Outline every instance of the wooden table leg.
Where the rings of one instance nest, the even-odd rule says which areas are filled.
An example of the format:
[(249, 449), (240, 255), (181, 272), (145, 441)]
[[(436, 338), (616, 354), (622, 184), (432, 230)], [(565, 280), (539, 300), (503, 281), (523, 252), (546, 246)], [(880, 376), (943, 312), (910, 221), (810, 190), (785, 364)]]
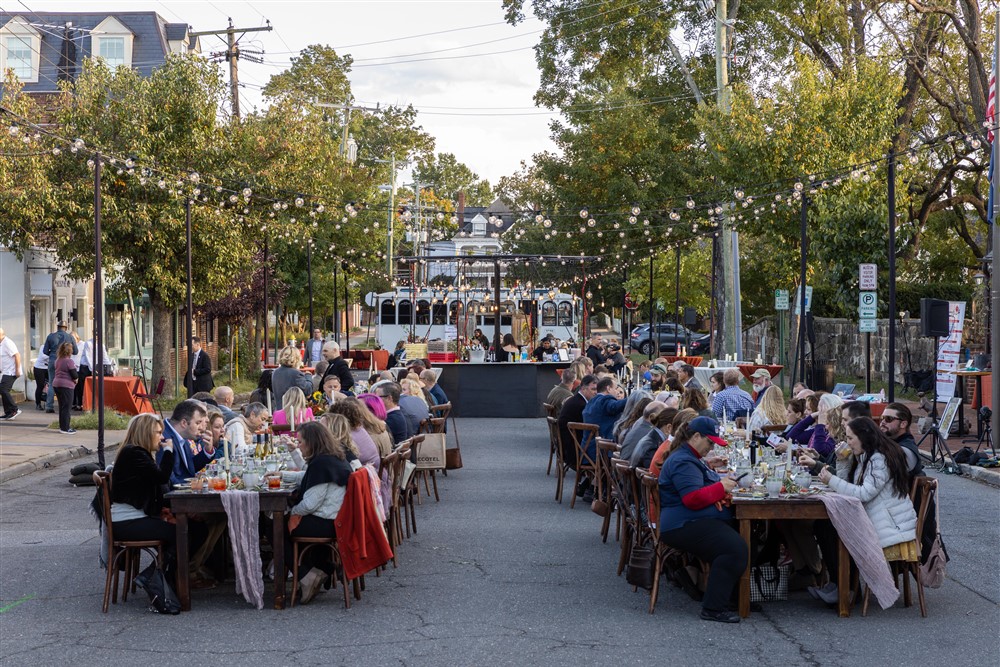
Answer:
[(287, 575), (285, 571), (284, 554), (284, 513), (280, 511), (272, 512), (273, 534), (272, 541), (274, 556), (274, 582), (275, 588), (274, 609), (284, 609), (285, 603), (285, 588)]
[(177, 575), (177, 592), (182, 611), (190, 611), (191, 607), (190, 584), (188, 516), (182, 513), (175, 515), (176, 523)]
[[(746, 569), (740, 577), (738, 602), (740, 618), (748, 618), (750, 614), (750, 563), (748, 558)], [(740, 533), (746, 543), (748, 555), (750, 553), (751, 541), (751, 524), (749, 519), (740, 519)]]
[(842, 540), (838, 537), (838, 604), (839, 617), (845, 618), (850, 616), (850, 582), (850, 574), (851, 558), (847, 549)]

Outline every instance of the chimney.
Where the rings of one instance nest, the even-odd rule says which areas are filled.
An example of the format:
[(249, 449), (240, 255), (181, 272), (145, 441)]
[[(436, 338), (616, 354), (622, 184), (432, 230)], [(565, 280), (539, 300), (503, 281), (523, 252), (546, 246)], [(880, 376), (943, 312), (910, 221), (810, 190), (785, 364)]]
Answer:
[(463, 190), (458, 193), (457, 215), (458, 225), (459, 230), (464, 229), (465, 222), (464, 218), (465, 206), (465, 194)]
[(57, 77), (59, 81), (71, 81), (75, 80), (76, 70), (76, 45), (73, 39), (74, 35), (73, 22), (66, 22), (64, 32), (57, 71)]

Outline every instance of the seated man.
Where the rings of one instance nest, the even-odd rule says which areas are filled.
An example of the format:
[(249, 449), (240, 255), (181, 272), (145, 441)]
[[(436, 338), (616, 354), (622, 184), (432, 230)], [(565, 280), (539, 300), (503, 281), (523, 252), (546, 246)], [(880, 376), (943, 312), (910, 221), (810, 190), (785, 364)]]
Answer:
[(754, 402), (750, 394), (744, 391), (738, 386), (743, 376), (740, 371), (734, 368), (727, 368), (722, 376), (725, 388), (717, 393), (712, 403), (712, 409), (718, 419), (724, 419), (733, 420), (737, 417), (747, 417), (754, 407)]
[[(913, 479), (924, 474), (920, 455), (914, 439), (910, 432), (912, 421), (912, 414), (910, 410), (905, 404), (893, 402), (887, 405), (879, 422), (879, 427), (882, 432), (901, 447), (906, 458), (910, 484), (912, 485)], [(857, 402), (851, 402), (845, 405), (851, 405)]]
[(563, 402), (558, 418), (558, 424), (562, 449), (563, 459), (571, 468), (576, 469), (576, 452), (573, 438), (568, 429), (568, 423), (584, 423), (583, 412), (589, 401), (596, 396), (598, 380), (594, 375), (585, 375), (582, 380), (577, 392)]
[(437, 382), (437, 377), (433, 370), (427, 369), (419, 374), (420, 381), (425, 389), (428, 391), (434, 400), (434, 405), (441, 405), (449, 402), (448, 398), (444, 391)]
[(573, 395), (573, 390), (576, 380), (576, 372), (570, 368), (566, 368), (561, 375), (561, 382), (552, 388), (546, 398), (545, 402), (553, 407), (555, 415), (559, 415), (563, 402), (568, 399)]
[[(595, 424), (599, 427), (600, 438), (613, 439), (614, 424), (621, 415), (627, 402), (624, 392), (617, 384), (613, 377), (608, 376), (598, 382), (596, 389), (597, 392), (593, 400), (589, 401), (583, 412), (584, 423)], [(586, 447), (586, 451), (592, 458), (596, 456), (596, 442), (589, 438)]]
[(395, 446), (409, 439), (415, 434), (409, 422), (400, 408), (399, 403), (402, 391), (400, 385), (394, 382), (388, 382), (375, 388), (374, 393), (382, 399), (386, 410), (386, 416), (385, 423)]
[[(163, 438), (171, 440), (175, 451), (173, 470), (170, 477), (170, 483), (172, 487), (183, 483), (189, 478), (193, 477), (214, 458), (214, 448), (210, 440), (204, 444), (202, 451), (196, 453), (195, 442), (206, 429), (208, 420), (205, 404), (192, 399), (187, 399), (177, 404), (170, 418), (164, 421)], [(157, 455), (158, 462), (162, 457), (163, 449), (161, 448)]]
[(214, 389), (213, 394), (218, 407), (223, 416), (225, 424), (238, 416), (238, 413), (232, 410), (235, 396), (233, 389), (227, 386), (219, 386)]

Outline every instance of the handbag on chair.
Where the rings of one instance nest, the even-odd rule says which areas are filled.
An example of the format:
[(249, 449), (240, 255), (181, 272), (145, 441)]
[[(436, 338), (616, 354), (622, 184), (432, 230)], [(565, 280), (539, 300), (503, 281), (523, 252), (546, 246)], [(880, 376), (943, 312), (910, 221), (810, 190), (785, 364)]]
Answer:
[(626, 581), (631, 585), (648, 590), (652, 589), (654, 576), (655, 562), (655, 547), (633, 547), (630, 556), (626, 572)]

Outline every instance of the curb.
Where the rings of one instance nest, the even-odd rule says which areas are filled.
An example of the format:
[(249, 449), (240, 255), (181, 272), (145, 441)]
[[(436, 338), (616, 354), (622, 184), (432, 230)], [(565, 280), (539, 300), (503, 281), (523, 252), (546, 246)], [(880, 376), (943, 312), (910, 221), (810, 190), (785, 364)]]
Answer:
[[(0, 484), (56, 465), (68, 461), (96, 455), (96, 450), (81, 445), (76, 447), (50, 453), (33, 460), (21, 462), (4, 469), (0, 470)], [(106, 454), (116, 449), (120, 442), (104, 446)]]
[(959, 469), (961, 470), (962, 474), (976, 480), (995, 487), (1000, 487), (1000, 469), (989, 469), (976, 466), (972, 466), (965, 464), (958, 464)]

